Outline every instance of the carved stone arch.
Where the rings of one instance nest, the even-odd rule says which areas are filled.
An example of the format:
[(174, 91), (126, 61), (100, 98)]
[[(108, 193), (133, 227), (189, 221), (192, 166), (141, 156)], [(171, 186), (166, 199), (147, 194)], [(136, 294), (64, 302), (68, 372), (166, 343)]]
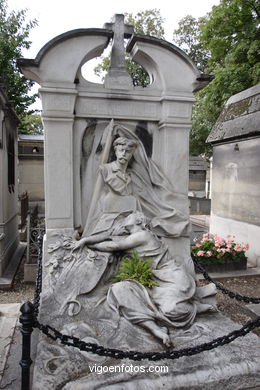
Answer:
[(74, 83), (78, 70), (84, 62), (98, 56), (100, 56), (107, 45), (111, 37), (112, 33), (104, 29), (75, 29), (67, 32), (56, 37), (50, 41), (40, 50), (35, 59), (19, 59), (18, 64), (26, 77), (42, 85), (55, 82), (58, 83)]
[(212, 78), (212, 76), (206, 75), (202, 75), (193, 62), (187, 55), (187, 54), (176, 46), (164, 40), (149, 36), (139, 35), (134, 35), (127, 45), (127, 50), (134, 61), (143, 66), (149, 75), (152, 82), (148, 88), (153, 89), (160, 89), (166, 92), (181, 92), (191, 93), (204, 87)]

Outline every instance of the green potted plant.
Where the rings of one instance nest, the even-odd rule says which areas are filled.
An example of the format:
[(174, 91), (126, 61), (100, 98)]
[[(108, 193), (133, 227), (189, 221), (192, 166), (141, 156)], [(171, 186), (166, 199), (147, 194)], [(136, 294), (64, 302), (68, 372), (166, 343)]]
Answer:
[(246, 251), (250, 248), (248, 243), (244, 244), (238, 243), (234, 240), (235, 236), (230, 236), (226, 239), (220, 237), (216, 234), (212, 235), (208, 233), (203, 235), (202, 241), (198, 242), (195, 237), (194, 244), (191, 248), (192, 252), (199, 262), (207, 271), (212, 272), (222, 272), (234, 270), (239, 270), (247, 268), (247, 260)]

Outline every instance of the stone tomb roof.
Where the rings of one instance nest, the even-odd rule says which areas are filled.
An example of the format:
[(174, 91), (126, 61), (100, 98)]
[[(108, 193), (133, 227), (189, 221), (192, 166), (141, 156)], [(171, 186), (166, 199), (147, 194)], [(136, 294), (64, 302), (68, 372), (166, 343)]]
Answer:
[(19, 134), (18, 137), (19, 137), (18, 139), (22, 141), (26, 141), (30, 142), (30, 141), (34, 142), (35, 141), (39, 141), (43, 142), (44, 140), (44, 135), (36, 134)]
[(210, 134), (209, 135), (206, 142), (214, 144), (212, 143), (222, 142), (228, 140), (250, 137), (256, 135), (260, 136), (260, 84), (259, 84), (230, 97), (226, 104)]
[(34, 134), (19, 134), (18, 139), (18, 154), (19, 160), (43, 160), (44, 158), (44, 135)]
[(208, 168), (208, 164), (202, 157), (198, 156), (189, 156), (189, 170), (191, 170), (196, 171), (194, 170), (202, 171), (206, 171)]

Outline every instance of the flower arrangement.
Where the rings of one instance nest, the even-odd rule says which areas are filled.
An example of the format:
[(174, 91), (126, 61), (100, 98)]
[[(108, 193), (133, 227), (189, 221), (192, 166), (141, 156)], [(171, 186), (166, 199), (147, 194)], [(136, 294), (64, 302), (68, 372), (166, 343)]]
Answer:
[[(208, 264), (212, 262), (219, 263), (224, 263), (227, 261), (236, 261), (244, 259), (247, 260), (246, 252), (249, 248), (249, 243), (243, 244), (238, 243), (234, 241), (235, 236), (230, 236), (226, 239), (220, 237), (216, 234), (212, 235), (208, 233), (205, 233), (201, 241), (192, 246), (192, 252), (196, 257), (200, 263), (204, 264)], [(197, 242), (196, 237), (193, 242)]]

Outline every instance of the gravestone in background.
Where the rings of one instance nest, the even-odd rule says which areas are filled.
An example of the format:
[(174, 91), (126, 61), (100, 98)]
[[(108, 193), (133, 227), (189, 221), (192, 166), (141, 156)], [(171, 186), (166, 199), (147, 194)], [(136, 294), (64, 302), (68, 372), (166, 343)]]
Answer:
[[(22, 59), (19, 64), (24, 74), (39, 83), (43, 109), (42, 115), (45, 129), (45, 167), (46, 235), (44, 243), (44, 274), (40, 321), (55, 327), (65, 334), (78, 337), (84, 341), (127, 350), (162, 351), (172, 344), (177, 348), (205, 341), (235, 326), (216, 313), (196, 315), (213, 307), (215, 290), (210, 286), (200, 289), (196, 286), (194, 271), (189, 252), (188, 179), (188, 148), (194, 92), (206, 85), (210, 78), (199, 73), (192, 62), (181, 50), (167, 42), (148, 36), (134, 35), (130, 26), (124, 26), (122, 15), (116, 15), (113, 24), (106, 24), (104, 29), (82, 29), (70, 31), (55, 38), (44, 46), (34, 60)], [(202, 355), (178, 360), (165, 375), (148, 374), (137, 370), (133, 372), (111, 372), (105, 377), (90, 369), (96, 364), (110, 367), (131, 362), (100, 356), (50, 342), (42, 335), (39, 340), (33, 379), (33, 390), (62, 388), (69, 389), (138, 389), (142, 388), (157, 389), (189, 388), (193, 385), (203, 388), (205, 373), (215, 387), (221, 379), (226, 386), (231, 372), (235, 384), (239, 382), (247, 369), (248, 352), (256, 338), (243, 343), (244, 363), (240, 364), (241, 352), (238, 342), (234, 347), (232, 368), (227, 370), (228, 348), (211, 352), (210, 357)], [(150, 290), (132, 279), (113, 284), (113, 278), (123, 251), (128, 254), (136, 248), (140, 256), (151, 257), (158, 286)], [(82, 77), (81, 68), (89, 60), (101, 54), (111, 38), (113, 38), (111, 65), (103, 84), (92, 83)], [(125, 66), (124, 38), (130, 38), (127, 49), (133, 59), (145, 68), (150, 78), (150, 85), (145, 88), (133, 87)], [(255, 384), (256, 353), (250, 351), (251, 369), (246, 380)], [(136, 366), (149, 364), (136, 361)], [(161, 365), (169, 365), (169, 361), (162, 361)], [(150, 229), (146, 226), (149, 219)]]
[(212, 190), (212, 204), (210, 230), (213, 233), (217, 232), (222, 236), (234, 235), (238, 242), (249, 242), (248, 261), (251, 266), (260, 266), (260, 249), (259, 245), (260, 225), (259, 196), (260, 198), (260, 173), (259, 169), (260, 161), (260, 84), (259, 84), (230, 97), (225, 106), (209, 136), (207, 141), (213, 145)]
[(18, 219), (18, 175), (17, 164), (18, 160), (17, 155), (17, 128), (19, 120), (6, 96), (3, 83), (0, 86), (0, 288), (10, 287), (26, 245), (19, 243)]

